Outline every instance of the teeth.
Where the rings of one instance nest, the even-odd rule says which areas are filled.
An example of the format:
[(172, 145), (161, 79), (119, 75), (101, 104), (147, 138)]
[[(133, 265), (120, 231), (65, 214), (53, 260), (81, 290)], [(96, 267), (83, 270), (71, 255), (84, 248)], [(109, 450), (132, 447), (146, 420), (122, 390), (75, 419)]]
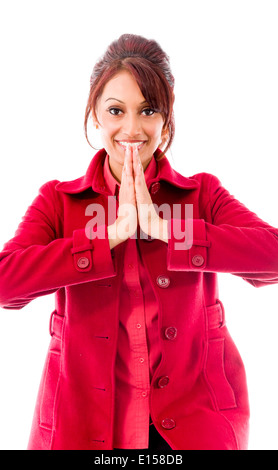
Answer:
[(123, 142), (119, 141), (119, 143), (125, 147), (128, 147), (126, 146), (131, 145), (133, 147), (138, 147), (144, 143), (145, 142), (136, 142), (132, 143), (128, 142)]

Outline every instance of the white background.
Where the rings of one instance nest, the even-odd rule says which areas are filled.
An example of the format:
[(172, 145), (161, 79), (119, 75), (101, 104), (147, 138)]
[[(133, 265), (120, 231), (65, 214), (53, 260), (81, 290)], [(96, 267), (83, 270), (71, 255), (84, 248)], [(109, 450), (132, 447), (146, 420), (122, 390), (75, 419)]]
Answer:
[[(205, 1), (155, 0), (126, 1), (52, 0), (1, 0), (0, 7), (1, 73), (0, 78), (0, 150), (1, 154), (0, 179), (0, 246), (12, 237), (26, 209), (43, 183), (52, 179), (69, 180), (84, 174), (95, 151), (88, 146), (83, 133), (84, 112), (89, 91), (89, 78), (94, 65), (110, 43), (124, 33), (135, 33), (157, 40), (170, 57), (173, 72), (176, 79), (176, 138), (168, 157), (175, 169), (187, 176), (203, 171), (217, 175), (225, 187), (250, 209), (272, 225), (278, 226), (277, 195), (277, 178), (278, 70), (277, 59), (278, 37), (278, 1), (262, 0)], [(277, 285), (256, 289), (239, 278), (228, 274), (219, 276), (220, 298), (225, 306), (228, 327), (245, 363), (250, 394), (251, 416), (250, 449), (278, 449), (278, 366), (278, 312)], [(38, 387), (49, 339), (48, 330), (49, 317), (54, 305), (54, 296), (47, 296), (34, 301), (21, 311), (0, 309), (0, 449), (26, 449)], [(96, 135), (92, 134), (96, 146), (100, 145)]]

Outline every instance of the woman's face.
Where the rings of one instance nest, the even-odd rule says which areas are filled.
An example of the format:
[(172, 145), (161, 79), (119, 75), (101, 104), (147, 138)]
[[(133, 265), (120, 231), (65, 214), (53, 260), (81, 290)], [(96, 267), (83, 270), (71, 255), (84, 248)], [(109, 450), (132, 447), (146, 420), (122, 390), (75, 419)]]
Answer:
[(104, 88), (102, 94), (98, 99), (96, 109), (96, 115), (99, 122), (99, 127), (104, 148), (109, 156), (109, 162), (112, 173), (117, 180), (121, 181), (122, 168), (124, 163), (125, 153), (125, 148), (123, 143), (141, 142), (138, 148), (139, 154), (143, 168), (146, 169), (155, 151), (161, 143), (162, 139), (163, 118), (161, 113), (154, 112), (146, 101), (137, 83), (133, 77), (129, 72), (124, 70), (120, 72), (107, 83)]

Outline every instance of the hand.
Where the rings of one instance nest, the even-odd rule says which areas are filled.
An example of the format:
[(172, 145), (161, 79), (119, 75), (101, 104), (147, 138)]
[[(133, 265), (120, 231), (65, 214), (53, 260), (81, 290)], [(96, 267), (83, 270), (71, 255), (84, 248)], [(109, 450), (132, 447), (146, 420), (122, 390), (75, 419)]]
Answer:
[(137, 209), (133, 174), (132, 151), (130, 147), (128, 147), (125, 153), (125, 158), (121, 178), (121, 184), (119, 192), (119, 202), (118, 215), (116, 221), (110, 226), (108, 226), (108, 235), (111, 248), (131, 237), (136, 231), (138, 223)]
[(167, 242), (168, 240), (164, 239), (167, 237), (167, 227), (164, 225), (168, 222), (160, 218), (154, 207), (150, 194), (148, 190), (145, 178), (143, 169), (137, 148), (135, 148), (133, 152), (133, 162), (134, 180), (136, 200), (138, 217), (140, 227), (143, 232), (151, 237), (160, 239)]
[(154, 238), (158, 238), (167, 243), (168, 242), (167, 227), (167, 221), (160, 218), (156, 211), (147, 187), (143, 169), (137, 149), (132, 149), (131, 146), (128, 146), (125, 153), (125, 159), (122, 174), (120, 191), (119, 192), (119, 203), (118, 216), (114, 224), (108, 227), (108, 233), (110, 248), (112, 248), (123, 241), (131, 237), (136, 232), (138, 221), (141, 229), (144, 233)]

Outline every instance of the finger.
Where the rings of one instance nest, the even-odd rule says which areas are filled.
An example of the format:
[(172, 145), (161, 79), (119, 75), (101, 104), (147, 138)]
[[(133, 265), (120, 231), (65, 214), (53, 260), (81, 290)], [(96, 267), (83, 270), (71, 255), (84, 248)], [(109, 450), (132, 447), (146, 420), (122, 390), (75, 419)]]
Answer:
[(120, 190), (120, 194), (119, 198), (123, 201), (132, 201), (132, 203), (135, 199), (134, 177), (133, 173), (132, 160), (132, 155), (131, 148), (127, 147), (125, 151), (124, 166), (123, 164), (122, 175)]
[(135, 148), (133, 150), (133, 166), (134, 174), (137, 176), (141, 176), (144, 174), (142, 165), (138, 150), (139, 149)]
[(129, 144), (126, 148), (125, 153), (125, 159), (124, 164), (126, 168), (126, 172), (127, 176), (133, 176), (132, 159), (132, 152), (131, 147)]

